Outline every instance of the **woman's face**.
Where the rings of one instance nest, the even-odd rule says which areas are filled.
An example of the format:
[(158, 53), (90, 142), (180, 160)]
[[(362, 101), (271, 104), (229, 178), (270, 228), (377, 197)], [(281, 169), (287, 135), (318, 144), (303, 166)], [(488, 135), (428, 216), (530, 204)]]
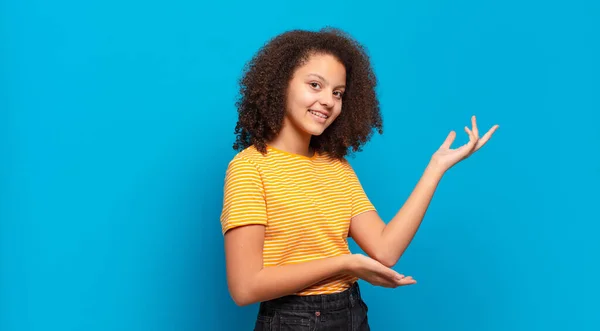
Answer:
[(287, 99), (287, 107), (284, 119), (284, 127), (289, 126), (303, 134), (320, 135), (340, 114), (342, 106), (342, 96), (345, 90), (346, 80), (346, 71), (344, 66), (336, 57), (326, 54), (314, 54), (300, 67), (296, 70), (288, 86)]

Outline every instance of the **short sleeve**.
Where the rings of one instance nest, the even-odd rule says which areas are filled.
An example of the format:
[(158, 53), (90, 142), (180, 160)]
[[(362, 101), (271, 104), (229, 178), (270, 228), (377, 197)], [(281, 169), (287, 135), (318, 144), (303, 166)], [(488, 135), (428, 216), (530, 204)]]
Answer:
[(224, 185), (223, 207), (220, 219), (222, 228), (223, 235), (229, 230), (236, 227), (253, 224), (267, 225), (267, 217), (265, 197), (263, 183), (259, 172), (256, 166), (244, 158), (236, 157), (229, 164), (226, 173)]
[(352, 204), (352, 208), (351, 217), (354, 217), (362, 213), (369, 211), (376, 210), (376, 209), (366, 194), (355, 172), (350, 164), (346, 160), (344, 163), (346, 170), (348, 183), (350, 191)]

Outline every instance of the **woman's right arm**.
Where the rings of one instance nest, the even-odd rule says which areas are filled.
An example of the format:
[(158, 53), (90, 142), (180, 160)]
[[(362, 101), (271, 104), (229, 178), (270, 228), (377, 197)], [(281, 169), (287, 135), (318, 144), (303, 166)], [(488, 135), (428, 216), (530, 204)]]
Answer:
[(237, 305), (242, 306), (272, 299), (295, 293), (325, 279), (342, 274), (350, 274), (367, 281), (371, 284), (388, 287), (394, 287), (416, 283), (411, 277), (404, 277), (393, 270), (370, 258), (359, 254), (345, 255), (289, 265), (270, 267), (263, 267), (263, 250), (265, 225), (247, 225), (231, 229), (225, 233), (225, 246), (227, 278), (230, 294)]

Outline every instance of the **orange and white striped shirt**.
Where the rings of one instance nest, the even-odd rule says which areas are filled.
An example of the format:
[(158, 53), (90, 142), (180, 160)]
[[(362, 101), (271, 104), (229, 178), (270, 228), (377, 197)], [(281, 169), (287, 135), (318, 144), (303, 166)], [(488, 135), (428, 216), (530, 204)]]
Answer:
[[(353, 169), (346, 160), (339, 160), (324, 154), (316, 153), (311, 157), (288, 153), (268, 146), (266, 155), (262, 154), (251, 145), (236, 155), (229, 163), (225, 177), (223, 207), (221, 218), (222, 234), (235, 227), (253, 224), (265, 224), (265, 239), (263, 249), (263, 266), (267, 267), (298, 263), (346, 254), (350, 254), (347, 241), (351, 218), (361, 213), (375, 209), (366, 195)], [(352, 285), (357, 279), (347, 274), (322, 281), (295, 294), (302, 295), (329, 294), (343, 291)]]

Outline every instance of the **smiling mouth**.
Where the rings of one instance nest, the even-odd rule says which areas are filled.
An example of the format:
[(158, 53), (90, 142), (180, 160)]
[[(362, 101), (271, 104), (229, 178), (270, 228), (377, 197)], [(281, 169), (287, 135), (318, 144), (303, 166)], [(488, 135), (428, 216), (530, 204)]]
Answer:
[(328, 116), (322, 113), (315, 111), (309, 109), (309, 112), (314, 115), (320, 118), (326, 119), (330, 116)]

